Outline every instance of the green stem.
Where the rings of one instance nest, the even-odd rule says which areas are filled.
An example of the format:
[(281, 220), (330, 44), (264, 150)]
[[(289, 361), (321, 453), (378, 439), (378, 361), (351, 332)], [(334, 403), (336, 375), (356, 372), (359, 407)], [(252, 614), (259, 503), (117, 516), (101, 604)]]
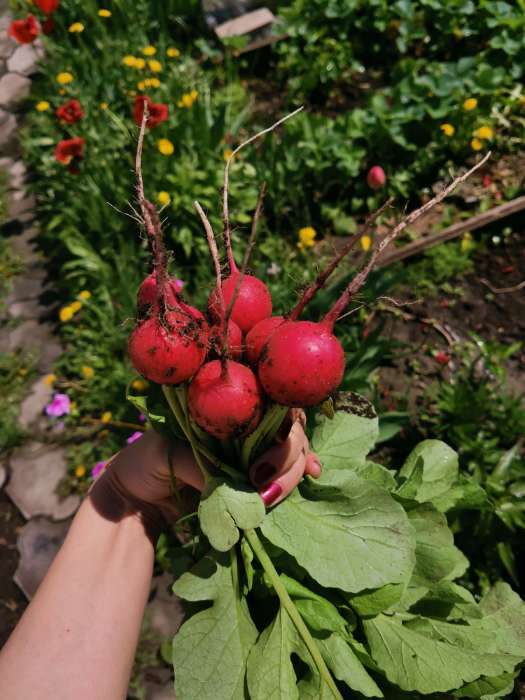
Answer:
[(276, 404), (275, 403), (266, 413), (263, 419), (255, 431), (246, 438), (242, 447), (241, 459), (244, 469), (247, 469), (250, 464), (253, 460), (254, 452), (266, 441), (272, 442), (276, 432), (280, 426), (289, 409), (287, 407)]
[(327, 684), (333, 695), (338, 700), (343, 700), (341, 695), (316, 643), (289, 595), (255, 530), (244, 530), (244, 534), (271, 582), (283, 608), (285, 609), (303, 640), (323, 680)]

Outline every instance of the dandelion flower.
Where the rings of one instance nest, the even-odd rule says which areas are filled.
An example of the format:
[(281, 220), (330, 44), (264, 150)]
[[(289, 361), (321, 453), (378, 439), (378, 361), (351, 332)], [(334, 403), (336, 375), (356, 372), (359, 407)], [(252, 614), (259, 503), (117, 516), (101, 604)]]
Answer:
[(314, 246), (315, 241), (314, 240), (317, 234), (316, 230), (312, 227), (302, 227), (298, 232), (299, 242), (299, 246), (302, 250), (305, 247), (310, 247)]
[(169, 204), (171, 200), (170, 194), (166, 191), (160, 191), (157, 196), (157, 200), (160, 205), (165, 206)]
[(112, 417), (112, 413), (110, 411), (106, 411), (104, 412), (103, 412), (100, 419), (103, 424), (107, 424), (111, 421)]
[(83, 464), (79, 465), (75, 468), (75, 476), (78, 478), (83, 478), (86, 474), (86, 468)]
[(50, 103), (47, 101), (39, 101), (36, 105), (36, 110), (40, 112), (42, 112), (46, 111), (50, 109)]
[(146, 64), (146, 60), (140, 57), (137, 57), (135, 60), (134, 67), (138, 69), (144, 69)]
[(73, 22), (75, 23), (71, 24), (68, 31), (71, 33), (82, 33), (85, 29), (84, 25), (80, 22)]
[(162, 71), (162, 66), (161, 62), (155, 59), (151, 60), (149, 60), (148, 63), (149, 69), (153, 72), (157, 73)]
[(74, 76), (70, 72), (66, 71), (64, 72), (60, 72), (56, 77), (57, 82), (62, 85), (65, 85), (70, 83), (74, 80)]
[(477, 106), (479, 101), (475, 98), (469, 98), (464, 101), (463, 106), (464, 110), (466, 111), (470, 111), (474, 110)]
[(157, 143), (158, 149), (161, 154), (168, 156), (174, 154), (174, 146), (172, 142), (168, 139), (160, 139)]
[(226, 161), (232, 156), (233, 152), (233, 150), (229, 148), (228, 148), (224, 150), (223, 155), (224, 160)]
[(103, 18), (108, 18), (112, 16), (112, 14), (110, 10), (102, 8), (98, 11), (98, 15)]
[(366, 235), (363, 235), (360, 240), (362, 249), (366, 252), (370, 249), (372, 244), (372, 240), (370, 236)]
[(470, 143), (471, 148), (475, 151), (479, 151), (483, 148), (483, 144), (482, 141), (477, 138), (473, 138)]
[(78, 300), (71, 303), (70, 307), (73, 312), (74, 313), (78, 312), (81, 308), (82, 307), (82, 303)]
[(486, 140), (491, 140), (494, 134), (492, 128), (489, 126), (485, 125), (480, 127), (474, 132), (474, 136), (479, 139)]
[(137, 59), (133, 56), (131, 55), (127, 55), (123, 57), (122, 62), (125, 65), (129, 67), (135, 67)]
[(57, 377), (54, 373), (50, 373), (45, 376), (43, 381), (47, 386), (51, 386), (56, 382), (57, 378)]
[(94, 369), (90, 366), (85, 365), (81, 367), (81, 372), (84, 378), (87, 379), (92, 379), (95, 373)]
[(440, 128), (444, 135), (448, 137), (452, 137), (453, 136), (455, 132), (455, 128), (452, 124), (446, 123), (440, 125)]
[(150, 46), (147, 46), (142, 49), (142, 53), (146, 56), (151, 57), (149, 56), (153, 56), (156, 54), (157, 50), (154, 46), (148, 45)]
[(61, 308), (59, 312), (59, 317), (61, 322), (67, 322), (73, 317), (74, 313), (73, 309), (69, 306), (68, 306)]
[(174, 47), (171, 47), (166, 50), (167, 57), (172, 58), (178, 58), (180, 55), (180, 50)]
[(136, 390), (137, 391), (143, 391), (147, 389), (149, 385), (147, 381), (143, 379), (134, 379), (131, 384), (132, 388)]
[(78, 296), (80, 300), (86, 301), (90, 299), (92, 295), (90, 291), (86, 290), (84, 290), (80, 292)]

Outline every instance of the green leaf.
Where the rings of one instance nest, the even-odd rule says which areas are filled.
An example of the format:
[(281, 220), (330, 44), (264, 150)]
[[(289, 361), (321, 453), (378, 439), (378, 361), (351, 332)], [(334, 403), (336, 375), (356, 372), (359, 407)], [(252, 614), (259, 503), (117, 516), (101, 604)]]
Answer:
[(461, 698), (465, 697), (470, 698), (482, 698), (482, 700), (488, 700), (499, 697), (506, 696), (512, 692), (514, 685), (514, 678), (515, 674), (502, 674), (501, 676), (493, 677), (484, 677), (466, 685), (454, 692), (454, 697)]
[(411, 611), (416, 614), (424, 616), (444, 619), (449, 620), (460, 620), (469, 621), (473, 619), (480, 619), (482, 616), (482, 612), (471, 593), (466, 589), (451, 581), (442, 581), (430, 591), (412, 607)]
[(371, 591), (364, 591), (348, 598), (351, 605), (361, 617), (372, 617), (388, 609), (397, 603), (400, 599), (405, 587), (403, 583), (388, 584), (378, 589)]
[(427, 693), (444, 692), (457, 688), (482, 676), (494, 676), (512, 671), (520, 660), (519, 656), (498, 652), (491, 635), (470, 625), (443, 623), (423, 618), (414, 619), (415, 624), (405, 624), (398, 614), (387, 616), (382, 614), (373, 619), (362, 621), (373, 657), (390, 681), (405, 690)]
[(195, 614), (182, 625), (173, 642), (173, 663), (176, 671), (175, 694), (181, 698), (204, 700), (244, 700), (244, 687), (248, 655), (257, 638), (257, 630), (250, 617), (245, 599), (240, 599), (234, 585), (229, 555), (213, 553), (203, 558), (191, 571), (184, 574), (174, 585), (173, 590), (176, 595), (188, 601), (213, 601), (213, 605)]
[[(458, 458), (456, 452), (446, 444), (438, 440), (425, 440), (417, 445), (409, 456), (399, 472), (399, 476), (405, 479), (400, 488), (413, 491), (412, 499), (422, 503), (431, 501), (445, 494), (456, 484), (458, 477)], [(407, 481), (412, 481), (412, 485), (406, 484)]]
[(408, 517), (416, 533), (416, 563), (410, 585), (432, 587), (444, 579), (455, 579), (464, 573), (468, 567), (469, 562), (459, 549), (455, 547), (452, 533), (450, 530), (445, 516), (434, 508), (431, 504), (427, 503), (408, 511)]
[(481, 485), (474, 480), (471, 476), (464, 474), (460, 474), (458, 482), (447, 492), (433, 499), (433, 503), (440, 512), (446, 512), (452, 509), (471, 510), (492, 510), (493, 506), (486, 492)]
[(295, 601), (296, 606), (307, 625), (313, 630), (322, 632), (325, 631), (338, 632), (346, 636), (347, 625), (346, 621), (339, 613), (334, 605), (327, 600), (308, 600), (300, 599)]
[(233, 486), (221, 479), (211, 479), (207, 484), (201, 498), (198, 511), (201, 528), (214, 549), (222, 552), (227, 551), (236, 544), (240, 536), (239, 529), (249, 529), (259, 527), (265, 517), (265, 509), (263, 501), (255, 491)]
[(325, 661), (329, 668), (337, 679), (346, 683), (349, 687), (367, 697), (383, 697), (383, 694), (357, 657), (355, 653), (342, 637), (336, 634), (332, 634), (328, 638), (316, 640)]
[(348, 592), (358, 592), (365, 589), (378, 588), (388, 583), (400, 583), (408, 580), (414, 565), (415, 536), (404, 509), (380, 486), (348, 473), (345, 477), (344, 488), (318, 484), (312, 480), (301, 487), (306, 497), (298, 489), (265, 517), (261, 528), (264, 536), (272, 543), (288, 552), (321, 586), (338, 588)]
[(479, 604), (484, 617), (476, 623), (482, 628), (490, 631), (498, 636), (498, 643), (501, 650), (511, 654), (518, 653), (525, 659), (525, 603), (512, 589), (507, 583), (497, 582), (481, 600)]
[(322, 414), (312, 436), (312, 450), (316, 452), (325, 470), (336, 469), (343, 469), (363, 464), (368, 454), (376, 442), (378, 435), (378, 419), (372, 406), (367, 400), (356, 394), (340, 394), (334, 403), (335, 413), (332, 418)]
[(299, 695), (296, 683), (296, 676), (291, 660), (291, 656), (302, 643), (299, 638), (297, 632), (286, 611), (281, 608), (273, 622), (262, 633), (251, 651), (248, 660), (247, 677), (250, 700), (299, 700)]

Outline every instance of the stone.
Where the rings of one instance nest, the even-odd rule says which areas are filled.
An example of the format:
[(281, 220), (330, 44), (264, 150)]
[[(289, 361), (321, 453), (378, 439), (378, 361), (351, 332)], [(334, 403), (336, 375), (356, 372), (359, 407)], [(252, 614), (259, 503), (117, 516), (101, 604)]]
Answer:
[(25, 75), (30, 75), (35, 72), (36, 72), (39, 59), (37, 52), (31, 44), (19, 45), (7, 61), (7, 67), (10, 72)]
[(4, 108), (10, 109), (16, 106), (26, 98), (27, 98), (30, 92), (31, 81), (28, 77), (13, 73), (5, 73), (0, 79), (0, 106)]
[(28, 300), (14, 301), (8, 305), (8, 313), (12, 318), (19, 319), (31, 319), (35, 320), (41, 317), (44, 310), (37, 300), (33, 299), (26, 299)]
[[(60, 355), (62, 351), (59, 341), (53, 333), (52, 326), (48, 323), (41, 323), (34, 319), (29, 319), (24, 321), (9, 332), (7, 343), (1, 343), (2, 347), (0, 349), (5, 352), (14, 352), (20, 349), (34, 351), (37, 363), (36, 366), (42, 372), (48, 372)], [(3, 348), (7, 345), (6, 349)]]
[[(15, 135), (17, 128), (17, 122), (15, 116), (7, 113), (0, 109), (0, 119), (2, 120), (0, 124), (0, 153), (7, 155), (8, 154), (13, 154), (17, 147)], [(4, 114), (8, 114), (6, 118), (2, 118)]]
[(35, 197), (26, 194), (22, 199), (15, 200), (11, 197), (8, 206), (8, 217), (12, 219), (18, 218), (22, 219), (22, 215), (29, 212), (33, 216), (32, 212), (36, 205)]
[(9, 57), (16, 49), (17, 43), (10, 37), (4, 34), (0, 38), (0, 59), (5, 59)]
[(55, 492), (58, 483), (66, 474), (66, 463), (64, 450), (59, 447), (47, 445), (34, 441), (29, 441), (12, 455), (10, 460), (11, 476), (6, 489), (7, 493), (26, 519), (38, 516), (45, 516), (55, 520), (63, 520), (71, 516), (78, 508), (80, 501), (79, 496), (71, 495), (61, 500)]
[(20, 406), (20, 410), (18, 422), (22, 429), (27, 430), (39, 420), (48, 420), (43, 415), (44, 408), (51, 400), (53, 393), (53, 389), (45, 381), (43, 376), (32, 385), (29, 393), (22, 402)]
[[(36, 248), (35, 244), (38, 231), (37, 227), (28, 227), (19, 234), (11, 237), (9, 242), (13, 251), (23, 258), (24, 267), (32, 266), (41, 260), (41, 254)], [(43, 271), (42, 276), (41, 290), (43, 291), (43, 279), (46, 277)], [(36, 269), (42, 269), (40, 268), (31, 269), (32, 277), (36, 273)]]
[(71, 522), (54, 523), (42, 518), (30, 520), (23, 528), (17, 542), (17, 547), (20, 553), (20, 561), (14, 576), (14, 581), (30, 601), (44, 577), (64, 540)]

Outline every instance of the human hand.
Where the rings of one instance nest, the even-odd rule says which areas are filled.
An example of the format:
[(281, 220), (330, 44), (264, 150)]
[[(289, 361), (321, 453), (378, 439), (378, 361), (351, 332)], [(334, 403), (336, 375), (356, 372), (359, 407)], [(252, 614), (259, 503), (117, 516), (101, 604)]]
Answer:
[[(180, 441), (171, 445), (161, 436), (153, 430), (146, 432), (141, 438), (117, 453), (92, 488), (90, 496), (98, 511), (113, 521), (120, 519), (128, 512), (140, 513), (146, 524), (151, 523), (154, 530), (158, 530), (162, 522), (162, 516), (169, 521), (180, 517), (183, 508), (180, 501), (173, 496), (169, 460), (169, 456), (179, 494), (185, 485), (200, 491), (204, 488), (204, 479), (188, 444)], [(322, 470), (317, 456), (309, 451), (309, 445), (304, 430), (305, 419), (303, 411), (291, 410), (279, 432), (278, 442), (257, 459), (250, 469), (249, 476), (267, 507), (277, 504), (289, 494), (306, 474), (317, 478)]]

